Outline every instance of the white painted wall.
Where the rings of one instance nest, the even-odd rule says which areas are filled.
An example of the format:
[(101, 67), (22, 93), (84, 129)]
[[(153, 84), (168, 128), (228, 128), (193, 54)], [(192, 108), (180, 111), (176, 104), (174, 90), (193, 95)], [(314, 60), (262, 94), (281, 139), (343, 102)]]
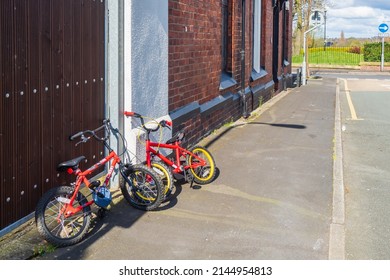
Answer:
[[(124, 15), (123, 10), (123, 4), (124, 0), (107, 0), (106, 3), (106, 77), (106, 117), (110, 119), (113, 127), (118, 128), (123, 131), (123, 115), (119, 112), (123, 112), (123, 19)], [(118, 140), (114, 135), (111, 135), (110, 140), (110, 145), (119, 153), (123, 150), (122, 141)], [(111, 181), (111, 187), (117, 187), (119, 181), (118, 176), (120, 176), (118, 170), (115, 170), (116, 172)]]
[[(114, 127), (118, 127), (125, 136), (127, 147), (130, 152), (123, 160), (136, 162), (143, 161), (145, 157), (144, 144), (139, 141), (140, 135), (139, 130), (135, 128), (138, 123), (130, 118), (124, 118), (123, 111), (134, 111), (146, 116), (157, 119), (169, 119), (168, 112), (168, 0), (107, 0), (107, 57), (106, 89), (107, 95), (107, 115), (111, 120)], [(112, 135), (110, 142), (112, 146), (120, 153), (123, 149), (121, 140)], [(157, 133), (155, 139), (159, 140), (168, 139), (171, 135), (170, 131), (165, 128), (163, 136)], [(117, 175), (113, 179), (112, 185), (116, 185), (118, 181)]]
[[(168, 0), (133, 0), (124, 2), (124, 106), (124, 110), (136, 112), (148, 117), (169, 119), (168, 112)], [(138, 129), (130, 130), (130, 128), (136, 126), (137, 121), (127, 118), (124, 123), (125, 133), (129, 150), (134, 152), (139, 160), (144, 160), (145, 156), (142, 142), (138, 140), (139, 133)]]

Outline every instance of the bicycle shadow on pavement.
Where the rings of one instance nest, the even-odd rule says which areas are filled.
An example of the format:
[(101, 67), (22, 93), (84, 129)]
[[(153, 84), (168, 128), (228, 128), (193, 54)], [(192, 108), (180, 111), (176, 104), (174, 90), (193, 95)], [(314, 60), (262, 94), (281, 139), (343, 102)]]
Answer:
[(175, 180), (173, 189), (171, 193), (155, 211), (163, 211), (174, 207), (178, 202), (178, 197), (182, 191), (183, 190), (183, 186), (182, 186), (184, 183), (180, 181), (176, 181)]
[[(113, 202), (110, 206), (103, 217), (99, 217), (98, 212), (99, 208), (95, 207), (92, 209), (93, 215), (90, 230), (86, 236), (81, 242), (71, 246), (59, 248), (55, 248), (53, 252), (47, 252), (41, 256), (35, 257), (35, 259), (48, 260), (77, 260), (88, 259), (88, 250), (96, 241), (103, 238), (115, 228), (129, 229), (145, 215), (148, 215), (148, 212), (133, 208), (123, 197), (120, 190), (117, 190), (112, 193)], [(171, 195), (156, 209), (152, 212), (164, 211), (174, 207), (178, 202), (180, 194), (183, 190), (183, 188), (189, 188), (189, 183), (176, 180)]]
[[(198, 184), (194, 182), (187, 182), (183, 179), (175, 179), (174, 186), (173, 190), (171, 194), (161, 205), (156, 211), (161, 211), (169, 209), (174, 207), (178, 202), (178, 198), (180, 194), (183, 190), (183, 187), (190, 190), (198, 190), (202, 188), (202, 185)], [(215, 181), (219, 176), (220, 172), (218, 168), (216, 166), (216, 173), (215, 177), (213, 181)]]
[(49, 260), (80, 260), (88, 258), (86, 254), (90, 246), (98, 240), (102, 238), (112, 230), (118, 227), (128, 229), (132, 227), (139, 219), (147, 213), (147, 211), (138, 210), (131, 206), (124, 198), (119, 190), (117, 190), (112, 193), (113, 202), (105, 212), (104, 216), (100, 218), (97, 212), (98, 208), (94, 207), (92, 211), (93, 213), (90, 230), (86, 236), (81, 242), (71, 246), (66, 247), (56, 248), (52, 252), (48, 252), (40, 256), (36, 257), (36, 259)]

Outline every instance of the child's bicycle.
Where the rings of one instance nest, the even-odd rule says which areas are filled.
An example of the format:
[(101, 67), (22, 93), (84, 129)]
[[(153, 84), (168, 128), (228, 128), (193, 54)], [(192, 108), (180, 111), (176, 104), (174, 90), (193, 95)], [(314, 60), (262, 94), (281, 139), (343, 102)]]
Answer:
[[(171, 193), (173, 186), (172, 173), (176, 179), (183, 179), (191, 184), (192, 187), (193, 182), (203, 185), (212, 182), (216, 175), (216, 167), (214, 159), (211, 153), (204, 147), (198, 145), (189, 149), (185, 149), (181, 144), (185, 134), (183, 130), (179, 131), (173, 135), (173, 137), (164, 143), (150, 141), (150, 133), (158, 130), (163, 127), (170, 128), (172, 125), (171, 121), (163, 120), (157, 123), (156, 121), (145, 124), (144, 117), (137, 113), (124, 111), (124, 115), (128, 117), (140, 118), (142, 128), (146, 133), (145, 147), (146, 153), (146, 162), (147, 166), (160, 170), (159, 174), (164, 174), (163, 181), (165, 187), (164, 191), (164, 195), (167, 196)], [(158, 151), (158, 149), (167, 149), (173, 151), (169, 156), (165, 156)]]
[[(57, 170), (63, 172), (65, 171), (76, 176), (76, 181), (69, 186), (61, 186), (51, 189), (44, 194), (37, 204), (35, 212), (35, 217), (38, 231), (45, 239), (54, 245), (60, 247), (72, 245), (81, 241), (87, 233), (91, 222), (91, 205), (96, 204), (99, 208), (98, 214), (102, 214), (111, 201), (111, 194), (108, 188), (109, 183), (115, 167), (119, 164), (119, 171), (123, 178), (121, 181), (120, 189), (125, 198), (133, 207), (143, 210), (152, 210), (156, 208), (161, 204), (163, 197), (163, 184), (159, 175), (147, 166), (141, 165), (124, 164), (118, 155), (108, 144), (108, 139), (111, 132), (120, 133), (112, 127), (109, 120), (105, 120), (102, 126), (94, 130), (87, 130), (79, 132), (69, 137), (71, 141), (80, 137), (80, 141), (76, 145), (87, 142), (91, 138), (101, 141), (108, 150), (109, 154), (97, 163), (84, 171), (80, 170), (79, 165), (81, 161), (85, 160), (84, 155), (59, 164)], [(99, 180), (91, 182), (87, 178), (100, 167), (108, 162), (111, 164), (102, 184)], [(103, 129), (104, 136), (100, 137), (96, 134)], [(88, 190), (81, 189), (82, 185), (86, 186)]]

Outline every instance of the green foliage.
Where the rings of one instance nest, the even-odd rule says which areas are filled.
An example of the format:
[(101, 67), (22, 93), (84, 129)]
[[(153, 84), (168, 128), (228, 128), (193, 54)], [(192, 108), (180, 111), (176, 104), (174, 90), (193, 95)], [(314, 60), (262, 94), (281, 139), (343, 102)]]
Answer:
[[(382, 43), (378, 42), (380, 43), (369, 43), (365, 44), (363, 53), (364, 55), (364, 61), (369, 62), (379, 62), (381, 61), (382, 47)], [(385, 42), (385, 46), (384, 57), (385, 62), (390, 62), (390, 44)]]
[[(361, 53), (363, 48), (357, 47), (326, 47), (325, 50), (323, 46), (319, 48), (308, 48), (308, 59), (310, 64), (318, 64), (337, 65), (358, 66), (363, 59), (363, 55)], [(299, 55), (292, 58), (293, 63), (302, 63), (303, 59), (303, 52)]]
[(46, 253), (50, 253), (55, 251), (56, 247), (50, 244), (39, 244), (38, 246), (34, 247), (34, 256), (41, 256), (45, 254)]

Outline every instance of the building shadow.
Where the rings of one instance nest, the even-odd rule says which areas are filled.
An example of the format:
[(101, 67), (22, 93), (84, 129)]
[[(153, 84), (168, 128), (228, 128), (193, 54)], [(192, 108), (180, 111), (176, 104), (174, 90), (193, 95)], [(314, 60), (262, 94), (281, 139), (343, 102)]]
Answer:
[(304, 129), (308, 128), (304, 125), (296, 124), (276, 123), (256, 122), (247, 122), (249, 123), (244, 123), (236, 124), (232, 126), (230, 126), (214, 137), (204, 145), (207, 149), (220, 139), (234, 129), (242, 126), (251, 125), (256, 125), (269, 126), (282, 128), (291, 129)]

